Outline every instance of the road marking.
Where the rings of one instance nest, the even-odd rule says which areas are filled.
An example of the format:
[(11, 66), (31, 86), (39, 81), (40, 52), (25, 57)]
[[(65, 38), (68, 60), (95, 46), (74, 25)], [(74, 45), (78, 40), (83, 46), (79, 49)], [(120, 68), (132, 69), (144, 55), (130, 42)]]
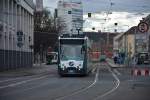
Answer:
[(31, 76), (19, 77), (11, 79), (8, 79), (0, 81), (0, 83), (11, 81), (17, 80), (18, 79), (27, 78), (39, 76), (40, 75), (33, 75)]
[(85, 88), (78, 91), (74, 92), (73, 93), (59, 98), (55, 99), (56, 100), (62, 100), (68, 97), (73, 96), (87, 90), (88, 89), (92, 87), (97, 83), (99, 74), (99, 68), (96, 68), (97, 70), (95, 77), (94, 82), (87, 87), (85, 87)]
[(45, 78), (50, 75), (48, 75), (40, 77), (27, 80), (15, 83), (10, 84), (5, 86), (0, 86), (0, 89), (9, 88), (7, 87), (12, 87), (23, 84), (29, 82), (37, 80), (44, 78)]
[(115, 72), (114, 74), (108, 66), (108, 69), (112, 74), (116, 81), (116, 85), (109, 91), (95, 98), (94, 100), (99, 100), (99, 99), (104, 97), (110, 94), (116, 90), (119, 86), (120, 84), (120, 80), (119, 79), (115, 74)]
[(95, 68), (97, 67), (93, 68), (92, 73), (94, 73), (95, 72), (97, 68)]
[(26, 76), (14, 78), (12, 79), (1, 80), (0, 83), (9, 82), (7, 81), (12, 81), (24, 78), (27, 78), (38, 77), (46, 74), (40, 74), (38, 75)]
[(116, 69), (114, 69), (114, 71), (117, 75), (121, 75), (121, 73)]
[(35, 89), (43, 86), (48, 85), (51, 83), (49, 82), (43, 82), (45, 83), (41, 83), (37, 85), (35, 85), (31, 87), (26, 88), (19, 90), (11, 92), (7, 92), (6, 94), (2, 94), (2, 96), (6, 96), (15, 94), (20, 93), (27, 92), (33, 89)]
[(21, 77), (17, 78), (16, 78), (4, 80), (0, 81), (0, 83), (11, 81), (23, 78)]

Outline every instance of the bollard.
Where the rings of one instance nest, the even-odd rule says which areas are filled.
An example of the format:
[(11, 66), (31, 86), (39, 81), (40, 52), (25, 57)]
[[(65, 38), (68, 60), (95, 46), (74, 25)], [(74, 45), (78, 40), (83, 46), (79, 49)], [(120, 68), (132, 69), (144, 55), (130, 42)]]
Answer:
[(137, 72), (137, 76), (141, 76), (141, 71), (139, 69)]
[(147, 68), (145, 71), (145, 76), (149, 76), (149, 70)]

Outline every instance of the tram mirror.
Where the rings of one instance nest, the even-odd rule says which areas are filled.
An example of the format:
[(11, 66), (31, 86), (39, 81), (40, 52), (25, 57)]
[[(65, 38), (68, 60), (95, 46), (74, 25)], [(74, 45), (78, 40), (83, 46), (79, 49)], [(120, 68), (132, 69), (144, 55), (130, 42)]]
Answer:
[(85, 46), (83, 44), (82, 49), (84, 52), (85, 50)]
[(85, 46), (83, 45), (81, 49), (81, 54), (85, 52)]

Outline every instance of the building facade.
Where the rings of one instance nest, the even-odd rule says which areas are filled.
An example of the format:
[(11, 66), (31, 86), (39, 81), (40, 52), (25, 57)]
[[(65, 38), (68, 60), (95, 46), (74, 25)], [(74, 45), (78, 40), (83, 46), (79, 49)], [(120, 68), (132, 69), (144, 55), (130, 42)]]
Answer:
[(114, 39), (114, 51), (117, 51), (119, 54), (121, 52), (126, 54), (126, 57), (130, 57), (128, 56), (133, 57), (135, 54), (135, 34), (136, 30), (135, 32), (136, 26), (135, 26), (133, 27), (132, 27), (127, 31), (121, 34), (117, 35)]
[(36, 0), (36, 11), (39, 12), (43, 11), (43, 0)]
[(124, 40), (122, 36), (125, 34), (123, 33), (122, 33), (118, 34), (118, 35), (114, 37), (113, 42), (113, 51), (115, 52), (119, 52), (120, 48), (124, 48), (123, 40)]
[[(92, 52), (99, 52), (103, 54), (106, 54), (106, 56), (111, 58), (112, 57), (113, 49), (113, 38), (120, 33), (116, 33), (102, 32), (84, 32), (84, 33), (89, 39), (90, 40), (92, 41), (91, 48)], [(107, 40), (109, 41), (106, 41)]]
[(0, 0), (0, 70), (12, 69), (22, 67), (28, 67), (32, 66), (33, 42), (33, 38), (34, 22), (33, 17), (34, 7), (33, 0)]
[(59, 18), (61, 22), (65, 24), (64, 28), (61, 32), (61, 34), (83, 34), (83, 9), (82, 2), (79, 0), (69, 0), (71, 1), (60, 0), (59, 2), (58, 0), (58, 5), (57, 10), (58, 8), (58, 18)]

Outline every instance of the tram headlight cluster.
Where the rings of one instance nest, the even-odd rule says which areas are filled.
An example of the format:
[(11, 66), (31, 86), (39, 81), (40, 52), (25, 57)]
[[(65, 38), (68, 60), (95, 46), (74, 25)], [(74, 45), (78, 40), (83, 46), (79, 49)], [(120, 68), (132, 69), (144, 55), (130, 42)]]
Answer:
[(82, 64), (79, 64), (79, 67), (82, 67)]
[(62, 69), (64, 70), (66, 68), (65, 64), (62, 63), (61, 66)]
[(60, 65), (62, 70), (64, 70), (68, 68), (69, 67), (73, 67), (79, 70), (81, 70), (83, 67), (83, 61), (67, 61), (65, 62), (61, 62), (61, 64)]
[(81, 63), (77, 66), (77, 70), (78, 68), (79, 70), (83, 68), (82, 64)]
[(62, 68), (63, 67), (66, 65), (62, 64)]

